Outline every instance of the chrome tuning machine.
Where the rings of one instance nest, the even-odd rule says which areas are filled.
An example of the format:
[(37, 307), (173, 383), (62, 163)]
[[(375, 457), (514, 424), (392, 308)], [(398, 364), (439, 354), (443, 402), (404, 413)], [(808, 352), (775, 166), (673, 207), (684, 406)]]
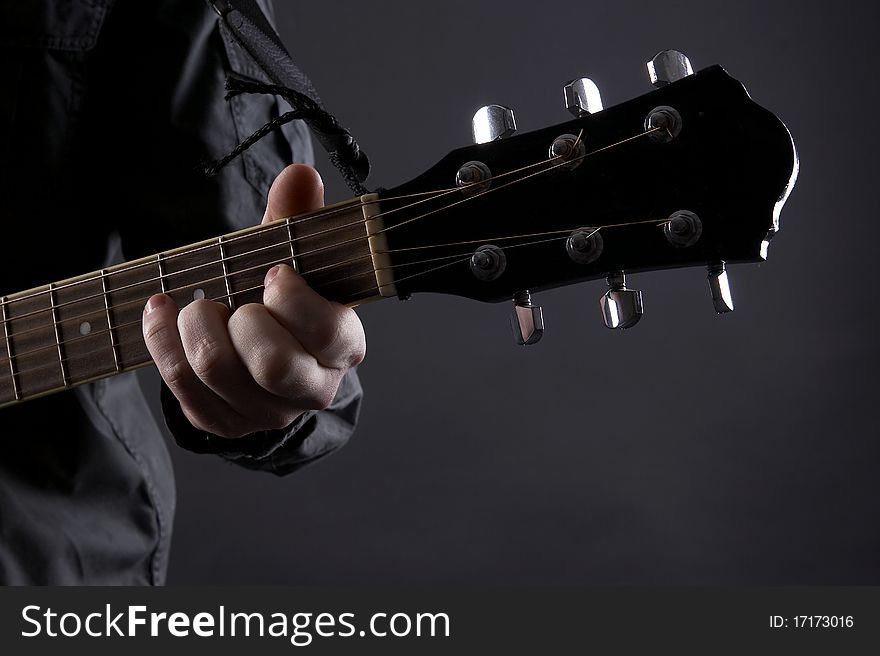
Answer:
[(472, 119), (473, 139), (476, 144), (484, 144), (511, 136), (516, 130), (516, 124), (513, 110), (501, 105), (491, 104), (479, 108)]
[(610, 329), (625, 329), (634, 326), (641, 318), (643, 314), (643, 307), (641, 291), (626, 288), (625, 272), (619, 271), (611, 274), (607, 277), (608, 291), (599, 299), (605, 326)]
[(514, 309), (510, 317), (510, 323), (516, 343), (520, 345), (529, 345), (537, 343), (543, 335), (544, 327), (542, 308), (532, 303), (530, 292), (526, 290), (517, 293), (514, 297)]

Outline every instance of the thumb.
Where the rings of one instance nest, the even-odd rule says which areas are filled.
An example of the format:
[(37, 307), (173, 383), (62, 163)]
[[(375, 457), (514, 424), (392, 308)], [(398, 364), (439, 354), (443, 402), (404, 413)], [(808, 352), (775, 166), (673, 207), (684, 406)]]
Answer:
[(273, 182), (268, 195), (267, 208), (261, 223), (265, 223), (295, 215), (322, 207), (324, 202), (324, 187), (321, 177), (313, 167), (303, 164), (292, 164), (283, 169)]

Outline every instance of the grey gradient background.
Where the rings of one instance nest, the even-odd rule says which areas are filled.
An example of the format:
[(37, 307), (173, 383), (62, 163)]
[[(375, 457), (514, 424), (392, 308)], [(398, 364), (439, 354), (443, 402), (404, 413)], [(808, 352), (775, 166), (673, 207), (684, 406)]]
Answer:
[[(643, 62), (660, 48), (675, 47), (688, 53), (697, 68), (719, 62), (789, 126), (799, 148), (802, 170), (766, 264), (731, 269), (737, 311), (720, 319), (712, 312), (703, 271), (697, 269), (640, 275), (631, 281), (645, 293), (646, 316), (635, 330), (617, 334), (601, 326), (597, 301), (603, 285), (595, 283), (540, 294), (548, 327), (543, 342), (526, 350), (513, 345), (506, 324), (509, 307), (431, 295), (374, 304), (359, 310), (368, 335), (368, 357), (361, 370), (367, 397), (358, 434), (344, 450), (286, 480), (240, 470), (215, 459), (174, 450), (179, 499), (169, 583), (436, 584), (685, 584), (880, 583), (877, 301), (874, 294), (878, 247), (878, 8), (869, 2), (677, 1), (398, 2), (277, 2), (280, 32), (333, 111), (353, 130), (374, 161), (373, 185), (391, 187), (419, 173), (454, 147), (468, 143), (470, 115), (482, 104), (495, 101), (514, 107), (521, 131), (562, 121), (561, 83), (584, 74), (596, 79), (607, 107), (649, 90)], [(348, 196), (332, 169), (323, 163), (330, 201)]]

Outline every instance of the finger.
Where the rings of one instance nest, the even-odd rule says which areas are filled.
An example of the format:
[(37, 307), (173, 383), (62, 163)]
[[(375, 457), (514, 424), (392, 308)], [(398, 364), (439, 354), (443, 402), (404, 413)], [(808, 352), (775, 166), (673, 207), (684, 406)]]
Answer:
[(300, 275), (287, 265), (278, 265), (267, 273), (263, 298), (264, 304), (279, 323), (283, 326), (323, 365), (331, 368), (346, 369), (360, 363), (365, 355), (366, 344), (362, 325), (356, 313), (351, 309), (326, 299), (312, 289)]
[(282, 428), (292, 423), (301, 412), (293, 410), (288, 402), (273, 395), (257, 384), (238, 355), (229, 336), (227, 324), (230, 317), (229, 309), (221, 303), (205, 300), (197, 300), (185, 307), (178, 316), (177, 323), (183, 348), (191, 367), (203, 384), (225, 401), (242, 416), (252, 420), (263, 429)]
[(324, 187), (321, 177), (315, 169), (307, 165), (301, 164), (292, 164), (281, 171), (274, 181), (269, 191), (266, 211), (262, 223), (292, 216), (322, 207), (324, 200)]
[(186, 417), (196, 428), (218, 434), (228, 434), (231, 426), (221, 419), (239, 418), (237, 413), (222, 399), (205, 386), (195, 373), (187, 359), (177, 326), (178, 307), (170, 296), (161, 294), (150, 297), (145, 307), (143, 318), (143, 333), (147, 348), (167, 386), (178, 400)]
[(229, 322), (230, 339), (250, 373), (259, 385), (273, 394), (289, 400), (294, 406), (304, 409), (325, 409), (331, 403), (344, 372), (323, 367), (272, 315), (262, 304), (248, 304), (238, 309), (232, 316)]

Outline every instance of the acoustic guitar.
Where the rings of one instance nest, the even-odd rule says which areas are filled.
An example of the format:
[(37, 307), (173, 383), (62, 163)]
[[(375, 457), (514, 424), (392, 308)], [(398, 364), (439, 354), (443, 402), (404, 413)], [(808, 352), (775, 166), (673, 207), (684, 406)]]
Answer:
[(573, 120), (516, 136), (513, 111), (499, 105), (484, 106), (474, 115), (474, 145), (454, 150), (421, 175), (397, 187), (362, 196), (315, 211), (247, 229), (0, 298), (0, 406), (13, 404), (150, 364), (140, 325), (144, 304), (152, 294), (167, 293), (182, 307), (195, 299), (209, 298), (236, 307), (261, 300), (263, 279), (269, 268), (281, 262), (291, 265), (324, 297), (352, 306), (386, 298), (405, 299), (418, 292), (440, 292), (487, 302), (513, 301), (512, 328), (519, 344), (535, 344), (544, 332), (543, 315), (531, 296), (540, 290), (597, 279), (608, 283), (599, 305), (606, 325), (614, 330), (634, 326), (644, 311), (640, 292), (627, 286), (627, 274), (670, 268), (706, 267), (715, 312), (733, 310), (726, 265), (763, 261), (779, 225), (780, 213), (797, 176), (797, 156), (791, 136), (781, 120), (752, 101), (743, 86), (717, 65), (694, 73), (684, 54), (665, 50), (647, 64), (655, 91), (605, 110), (596, 85), (586, 77), (565, 84), (564, 97)]

